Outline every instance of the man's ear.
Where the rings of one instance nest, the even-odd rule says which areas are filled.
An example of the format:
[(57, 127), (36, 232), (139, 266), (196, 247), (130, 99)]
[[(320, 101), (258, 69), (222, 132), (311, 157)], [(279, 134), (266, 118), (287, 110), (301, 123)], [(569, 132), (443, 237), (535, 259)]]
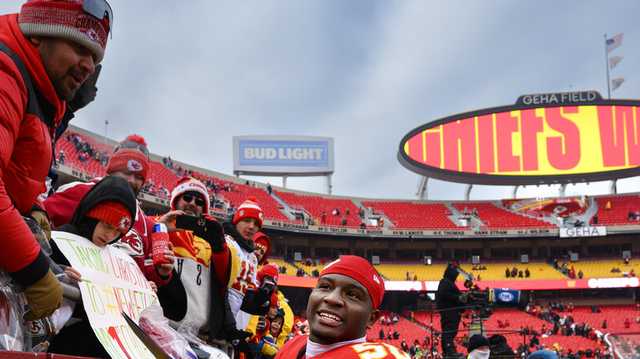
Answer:
[(370, 329), (373, 325), (379, 318), (381, 316), (381, 312), (378, 310), (376, 309), (372, 311), (369, 317), (369, 319), (367, 323), (367, 328)]

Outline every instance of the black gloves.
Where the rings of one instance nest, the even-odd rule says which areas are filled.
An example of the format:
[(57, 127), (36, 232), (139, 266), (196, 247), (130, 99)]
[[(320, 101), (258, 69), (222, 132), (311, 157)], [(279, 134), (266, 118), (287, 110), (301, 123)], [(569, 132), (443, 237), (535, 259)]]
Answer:
[(68, 106), (70, 111), (74, 113), (79, 110), (85, 107), (90, 103), (94, 101), (97, 94), (97, 89), (96, 85), (101, 69), (102, 65), (98, 64), (95, 68), (94, 73), (90, 76), (87, 79), (80, 87), (76, 92), (76, 93), (72, 100), (68, 102)]
[(224, 248), (225, 239), (224, 238), (224, 232), (221, 224), (213, 218), (207, 216), (199, 217), (184, 215), (176, 217), (176, 227), (178, 228), (190, 230), (197, 236), (207, 241), (212, 247), (213, 252), (221, 252)]

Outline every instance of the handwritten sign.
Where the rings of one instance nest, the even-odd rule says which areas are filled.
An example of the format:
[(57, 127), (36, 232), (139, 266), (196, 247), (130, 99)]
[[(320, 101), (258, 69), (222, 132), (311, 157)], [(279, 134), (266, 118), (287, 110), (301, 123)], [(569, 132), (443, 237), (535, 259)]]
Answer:
[(112, 358), (130, 359), (135, 358), (155, 358), (152, 354), (136, 336), (124, 319), (120, 312), (126, 312), (134, 321), (138, 322), (142, 311), (157, 300), (155, 293), (133, 259), (123, 251), (112, 246), (98, 247), (85, 238), (70, 233), (53, 231), (52, 238), (73, 267), (81, 273), (82, 279), (79, 283), (83, 304), (91, 325), (100, 342)]

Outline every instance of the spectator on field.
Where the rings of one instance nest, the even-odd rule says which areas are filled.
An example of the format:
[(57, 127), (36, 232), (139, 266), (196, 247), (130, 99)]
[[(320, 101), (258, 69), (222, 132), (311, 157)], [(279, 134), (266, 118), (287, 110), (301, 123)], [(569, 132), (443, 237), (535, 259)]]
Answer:
[(505, 278), (510, 278), (510, 275), (511, 273), (508, 267), (505, 270)]
[(527, 267), (524, 272), (525, 276), (525, 278), (529, 278), (531, 275), (531, 273)]
[(584, 275), (585, 274), (581, 271), (583, 270), (579, 270), (578, 273), (578, 279), (583, 279)]
[[(79, 99), (83, 83), (90, 78), (104, 55), (111, 24), (110, 16), (95, 17), (85, 12), (81, 3), (74, 1), (42, 1), (30, 0), (23, 3), (19, 14), (0, 15), (0, 42), (4, 45), (0, 57), (0, 160), (2, 167), (0, 174), (0, 245), (0, 270), (5, 271), (22, 287), (30, 309), (25, 319), (43, 318), (60, 306), (62, 299), (62, 287), (49, 269), (47, 259), (22, 216), (32, 216), (46, 231), (50, 226), (45, 212), (40, 208), (33, 210), (37, 196), (46, 191), (45, 181), (53, 159), (53, 144), (57, 133), (63, 132), (74, 111), (86, 106), (93, 98)], [(60, 11), (60, 3), (65, 8), (64, 17), (56, 16)]]
[(467, 358), (472, 359), (485, 359), (489, 358), (491, 350), (490, 349), (490, 344), (488, 339), (482, 335), (476, 334), (469, 338), (467, 346), (468, 355)]
[(502, 335), (496, 334), (488, 338), (489, 344), (490, 354), (489, 358), (500, 358), (502, 359), (515, 358), (513, 349), (508, 345), (506, 337)]

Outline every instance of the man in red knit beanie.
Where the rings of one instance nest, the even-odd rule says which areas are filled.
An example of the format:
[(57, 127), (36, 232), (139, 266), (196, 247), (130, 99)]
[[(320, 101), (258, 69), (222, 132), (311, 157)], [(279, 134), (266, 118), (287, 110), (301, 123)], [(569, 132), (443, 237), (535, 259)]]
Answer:
[(80, 87), (95, 72), (95, 67), (103, 58), (112, 22), (112, 10), (105, 0), (84, 1), (78, 0), (47, 1), (43, 0), (29, 0), (24, 3), (19, 14), (0, 15), (0, 247), (0, 270), (8, 272), (13, 280), (25, 288), (25, 293), (30, 309), (26, 319), (41, 318), (50, 314), (61, 305), (63, 289), (49, 268), (47, 259), (22, 217), (29, 215), (38, 195), (46, 191), (45, 180), (51, 164), (53, 138), (67, 107), (67, 102), (73, 99)]
[[(170, 279), (173, 267), (173, 251), (167, 250), (166, 255), (171, 263), (154, 266), (151, 261), (144, 261), (150, 258), (152, 245), (151, 238), (152, 228), (155, 221), (145, 215), (138, 202), (138, 206), (133, 228), (114, 245), (124, 250), (132, 256), (148, 279), (154, 282), (159, 286), (165, 285)], [(134, 194), (138, 195), (149, 173), (149, 153), (145, 139), (141, 136), (133, 134), (128, 136), (116, 146), (107, 167), (107, 175), (124, 178), (129, 184)], [(95, 178), (88, 182), (73, 182), (59, 187), (57, 191), (43, 202), (54, 227), (58, 227), (70, 222), (73, 214), (80, 201), (84, 196), (101, 178)]]

